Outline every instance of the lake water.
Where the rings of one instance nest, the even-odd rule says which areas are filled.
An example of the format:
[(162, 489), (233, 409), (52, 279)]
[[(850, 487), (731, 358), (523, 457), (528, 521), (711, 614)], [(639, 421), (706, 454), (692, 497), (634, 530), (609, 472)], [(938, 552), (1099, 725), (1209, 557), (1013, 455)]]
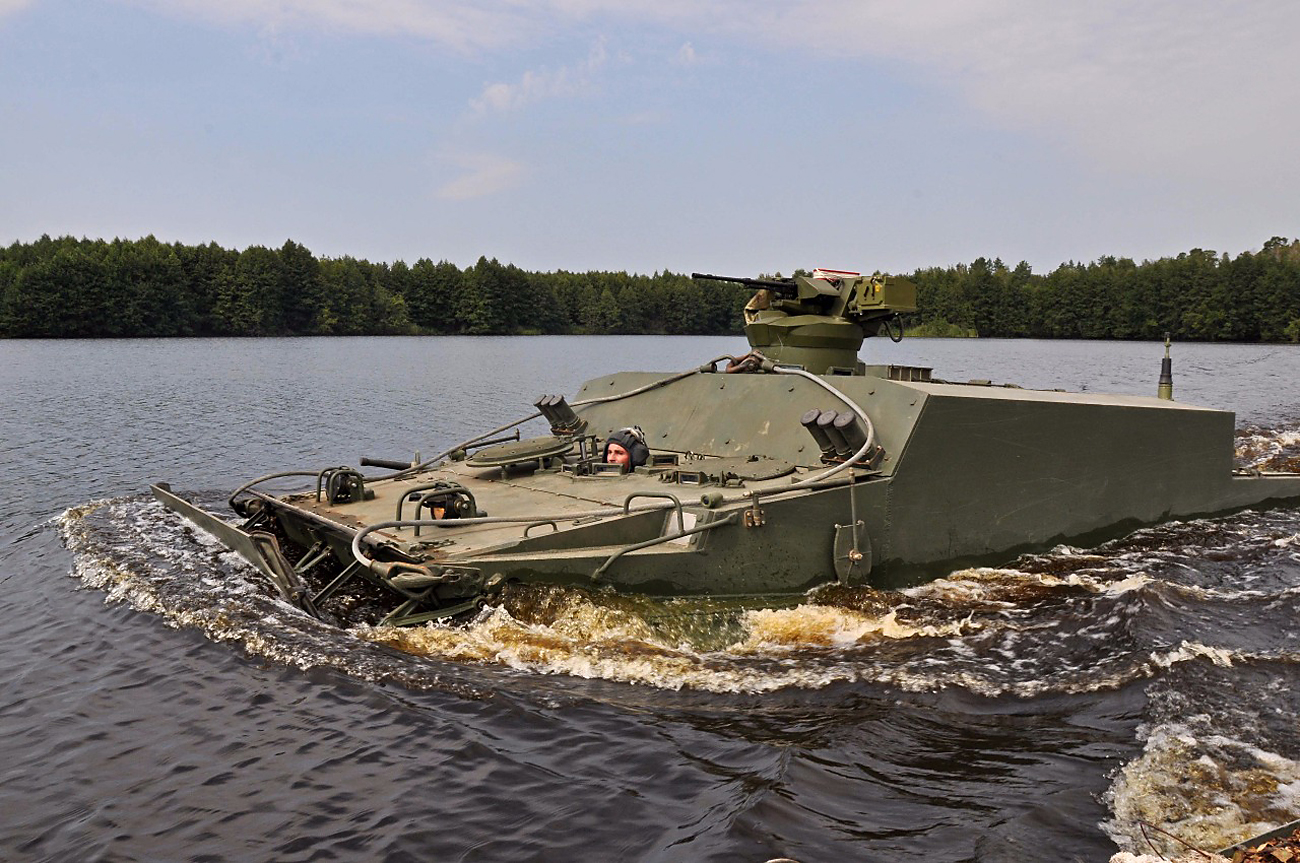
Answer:
[[(639, 601), (577, 591), (536, 590), (461, 627), (338, 631), (273, 600), (250, 569), (147, 497), (147, 484), (161, 479), (216, 510), (236, 482), (274, 470), (355, 464), (359, 455), (410, 459), (528, 413), (539, 392), (575, 392), (583, 379), (626, 367), (673, 371), (746, 348), (742, 339), (629, 337), (0, 341), (0, 627), (5, 685), (0, 704), (0, 856), (4, 861), (310, 861), (687, 861), (1104, 860), (1121, 848), (1147, 852), (1143, 823), (1213, 849), (1300, 815), (1300, 511), (1274, 510), (1152, 528), (1094, 550), (1061, 548), (889, 596), (864, 589), (817, 596), (790, 608), (745, 609), (701, 601)], [(913, 339), (864, 347), (863, 360), (931, 365), (940, 378), (1153, 394), (1162, 350), (1156, 344)], [(1275, 464), (1300, 452), (1300, 349), (1286, 346), (1176, 345), (1176, 397), (1237, 411), (1241, 462)], [(1147, 827), (1156, 848), (1176, 847)]]

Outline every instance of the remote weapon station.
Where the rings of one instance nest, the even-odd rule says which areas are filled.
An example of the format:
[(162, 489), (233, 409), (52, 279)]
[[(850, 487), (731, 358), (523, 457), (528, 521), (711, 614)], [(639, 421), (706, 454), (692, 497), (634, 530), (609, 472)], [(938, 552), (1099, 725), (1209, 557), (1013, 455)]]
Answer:
[[(790, 279), (744, 279), (695, 274), (696, 279), (743, 283), (758, 290), (744, 310), (750, 353), (721, 357), (680, 373), (620, 372), (587, 382), (573, 399), (543, 394), (531, 414), (417, 463), (362, 458), (359, 464), (391, 471), (371, 476), (352, 466), (275, 474), (240, 485), (229, 499), (243, 523), (231, 523), (188, 503), (161, 482), (152, 489), (161, 502), (220, 539), (261, 571), (285, 600), (325, 620), (409, 625), (470, 613), (512, 581), (574, 584), (653, 594), (765, 595), (798, 593), (825, 582), (890, 588), (934, 577), (961, 562), (992, 562), (1061, 541), (1300, 496), (1300, 476), (1233, 472), (1234, 414), (1176, 403), (1162, 375), (1160, 397), (1081, 394), (941, 381), (921, 366), (865, 366), (856, 355), (865, 336), (903, 337), (900, 314), (915, 309), (915, 287), (903, 279), (819, 270)], [(287, 476), (303, 476), (305, 491), (285, 495), (267, 494), (258, 485)], [(551, 433), (521, 440), (517, 426), (541, 417)]]

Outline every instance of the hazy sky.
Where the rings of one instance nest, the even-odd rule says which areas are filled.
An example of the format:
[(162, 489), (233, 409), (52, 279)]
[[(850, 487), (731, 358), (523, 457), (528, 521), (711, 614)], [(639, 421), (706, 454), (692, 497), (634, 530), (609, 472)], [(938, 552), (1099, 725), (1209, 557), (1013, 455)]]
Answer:
[(319, 255), (471, 263), (483, 254), (530, 269), (699, 270), (743, 274), (819, 266), (896, 272), (987, 257), (1029, 261), (1037, 271), (1106, 254), (1153, 258), (1198, 247), (1237, 253), (1300, 230), (1300, 3), (1207, 0), (1047, 2), (1043, 0), (716, 0), (99, 0), (0, 0), (0, 243), (32, 241), (44, 233), (278, 246), (291, 237)]

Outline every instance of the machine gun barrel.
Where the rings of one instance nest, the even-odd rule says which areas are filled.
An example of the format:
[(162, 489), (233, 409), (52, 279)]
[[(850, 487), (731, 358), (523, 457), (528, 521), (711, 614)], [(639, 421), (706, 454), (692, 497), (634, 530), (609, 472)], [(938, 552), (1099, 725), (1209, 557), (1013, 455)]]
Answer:
[(783, 294), (790, 294), (796, 291), (796, 284), (791, 280), (778, 280), (723, 276), (698, 273), (692, 273), (691, 278), (697, 280), (708, 280), (740, 283), (747, 286), (766, 289), (779, 292)]
[(361, 457), (359, 461), (361, 466), (372, 466), (395, 470), (406, 470), (413, 466), (413, 462), (391, 459)]

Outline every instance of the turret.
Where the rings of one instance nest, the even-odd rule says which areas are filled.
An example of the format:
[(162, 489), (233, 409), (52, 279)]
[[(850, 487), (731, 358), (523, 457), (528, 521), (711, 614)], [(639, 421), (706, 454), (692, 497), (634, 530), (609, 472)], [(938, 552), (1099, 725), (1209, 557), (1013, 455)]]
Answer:
[(693, 273), (693, 279), (735, 282), (759, 288), (745, 308), (745, 331), (751, 348), (780, 363), (798, 365), (815, 374), (859, 373), (858, 351), (865, 337), (887, 332), (896, 340), (902, 337), (901, 313), (915, 311), (915, 286), (906, 279), (818, 269), (809, 276), (798, 276), (788, 279), (751, 279)]

